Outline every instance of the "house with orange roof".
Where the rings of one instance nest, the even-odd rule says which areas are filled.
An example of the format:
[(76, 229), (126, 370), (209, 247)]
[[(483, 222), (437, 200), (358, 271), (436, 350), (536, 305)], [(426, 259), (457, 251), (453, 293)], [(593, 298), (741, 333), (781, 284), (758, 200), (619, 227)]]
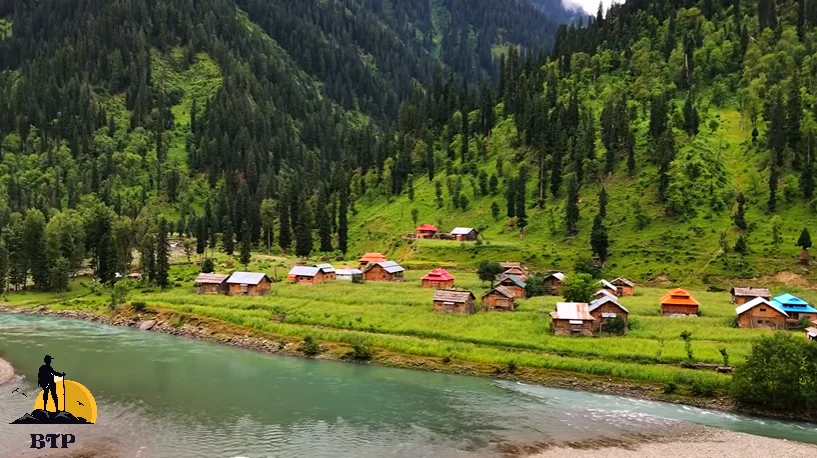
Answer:
[(519, 267), (511, 267), (506, 270), (501, 274), (504, 275), (513, 275), (520, 279), (520, 280), (524, 281), (528, 280), (523, 270)]
[(700, 304), (685, 290), (680, 288), (675, 288), (659, 299), (662, 315), (695, 315), (697, 316)]
[(386, 262), (386, 257), (382, 253), (374, 252), (369, 253), (365, 253), (359, 260), (360, 268), (364, 268), (366, 266), (371, 263)]

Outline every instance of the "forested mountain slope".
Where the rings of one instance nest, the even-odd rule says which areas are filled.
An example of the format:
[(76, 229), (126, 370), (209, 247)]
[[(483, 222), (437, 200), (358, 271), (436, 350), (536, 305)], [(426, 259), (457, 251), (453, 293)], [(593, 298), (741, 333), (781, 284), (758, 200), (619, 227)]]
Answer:
[[(710, 282), (717, 277), (753, 277), (798, 268), (798, 254), (802, 228), (815, 229), (814, 175), (815, 105), (817, 10), (791, 1), (655, 2), (633, 0), (613, 7), (605, 18), (592, 20), (588, 27), (562, 26), (551, 58), (536, 61), (507, 59), (496, 91), (458, 98), (454, 108), (440, 110), (442, 97), (434, 90), (402, 111), (400, 136), (410, 139), (415, 178), (411, 192), (385, 198), (353, 188), (351, 193), (367, 195), (356, 202), (353, 222), (355, 245), (368, 250), (386, 247), (422, 264), (434, 260), (473, 263), (482, 258), (521, 259), (538, 266), (563, 269), (605, 267), (610, 275), (624, 274), (642, 281)], [(486, 243), (470, 248), (440, 241), (405, 243), (398, 236), (411, 230), (415, 219), (449, 230), (455, 226), (481, 227)], [(375, 177), (362, 177), (368, 190)]]

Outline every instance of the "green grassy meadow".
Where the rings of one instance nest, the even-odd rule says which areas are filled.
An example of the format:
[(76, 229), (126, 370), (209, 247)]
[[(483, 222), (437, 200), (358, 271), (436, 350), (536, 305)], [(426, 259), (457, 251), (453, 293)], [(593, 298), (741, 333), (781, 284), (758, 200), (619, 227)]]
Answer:
[[(692, 348), (695, 362), (723, 364), (720, 349), (727, 349), (732, 366), (741, 364), (750, 351), (752, 339), (773, 331), (733, 328), (734, 307), (728, 292), (708, 292), (694, 288), (689, 290), (701, 304), (701, 316), (696, 318), (672, 318), (659, 316), (658, 298), (667, 292), (665, 288), (638, 287), (635, 296), (622, 298), (621, 303), (630, 310), (630, 332), (625, 336), (604, 336), (596, 338), (556, 337), (549, 333), (550, 313), (561, 298), (548, 296), (519, 301), (515, 313), (485, 312), (465, 316), (433, 312), (431, 299), (435, 291), (420, 287), (420, 278), (427, 270), (418, 268), (407, 270), (405, 283), (367, 282), (363, 284), (338, 281), (311, 286), (280, 282), (274, 284), (270, 295), (263, 297), (244, 297), (196, 294), (192, 285), (198, 269), (194, 264), (174, 264), (170, 275), (175, 287), (165, 291), (137, 285), (130, 296), (130, 302), (143, 302), (149, 307), (212, 318), (251, 329), (292, 338), (302, 338), (309, 335), (320, 341), (353, 344), (361, 341), (374, 348), (412, 356), (444, 358), (487, 364), (527, 366), (661, 384), (673, 383), (683, 386), (700, 385), (722, 390), (729, 384), (730, 376), (708, 371), (681, 368), (681, 363), (687, 359), (684, 343), (679, 336), (684, 331), (692, 332)], [(75, 282), (70, 292), (59, 298), (36, 293), (10, 294), (8, 301), (12, 305), (33, 306), (48, 302), (55, 308), (104, 310), (109, 292), (90, 293), (85, 283)], [(284, 278), (293, 260), (257, 256), (251, 268)], [(471, 271), (453, 270), (457, 287), (472, 290), (478, 298), (490, 288)], [(790, 291), (810, 301), (817, 300), (815, 292), (773, 287), (773, 293)], [(219, 258), (218, 271), (230, 271), (223, 258)]]

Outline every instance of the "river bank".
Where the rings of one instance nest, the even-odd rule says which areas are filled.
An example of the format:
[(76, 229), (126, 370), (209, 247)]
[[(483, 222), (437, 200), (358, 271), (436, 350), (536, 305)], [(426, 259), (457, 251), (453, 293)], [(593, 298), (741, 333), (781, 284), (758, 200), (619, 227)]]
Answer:
[(0, 385), (10, 382), (15, 376), (14, 370), (10, 363), (1, 358), (0, 359)]
[[(736, 412), (790, 420), (817, 421), (817, 416), (786, 416), (760, 410), (741, 408), (726, 396), (706, 398), (664, 393), (661, 385), (525, 366), (510, 368), (500, 365), (396, 353), (375, 348), (369, 362), (384, 366), (518, 381), (551, 387), (623, 396), (640, 399), (673, 403), (728, 412)], [(121, 307), (110, 313), (94, 313), (89, 311), (67, 310), (53, 310), (43, 306), (34, 308), (0, 305), (0, 313), (16, 313), (52, 316), (82, 320), (110, 325), (137, 328), (142, 330), (207, 341), (270, 354), (305, 357), (301, 349), (302, 339), (260, 332), (215, 319), (168, 310), (151, 308), (137, 311), (129, 307)], [(353, 345), (334, 342), (321, 342), (321, 353), (310, 358), (332, 360), (350, 360)]]
[(614, 445), (597, 447), (581, 443), (576, 443), (556, 446), (529, 456), (528, 458), (633, 458), (663, 456), (672, 456), (678, 458), (704, 458), (714, 456), (722, 458), (736, 458), (770, 456), (784, 456), (792, 458), (804, 458), (817, 456), (817, 446), (803, 443), (717, 429), (700, 427), (698, 431), (662, 438), (654, 438), (644, 441), (625, 441)]

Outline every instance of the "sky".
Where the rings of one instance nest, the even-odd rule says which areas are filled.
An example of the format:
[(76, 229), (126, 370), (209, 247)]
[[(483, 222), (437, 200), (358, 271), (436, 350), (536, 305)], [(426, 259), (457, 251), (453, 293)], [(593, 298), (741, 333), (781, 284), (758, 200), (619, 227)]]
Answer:
[[(572, 4), (577, 4), (581, 6), (584, 10), (590, 13), (595, 14), (598, 8), (599, 0), (563, 0), (563, 4), (569, 6)], [(612, 0), (602, 0), (605, 10), (609, 8)]]

